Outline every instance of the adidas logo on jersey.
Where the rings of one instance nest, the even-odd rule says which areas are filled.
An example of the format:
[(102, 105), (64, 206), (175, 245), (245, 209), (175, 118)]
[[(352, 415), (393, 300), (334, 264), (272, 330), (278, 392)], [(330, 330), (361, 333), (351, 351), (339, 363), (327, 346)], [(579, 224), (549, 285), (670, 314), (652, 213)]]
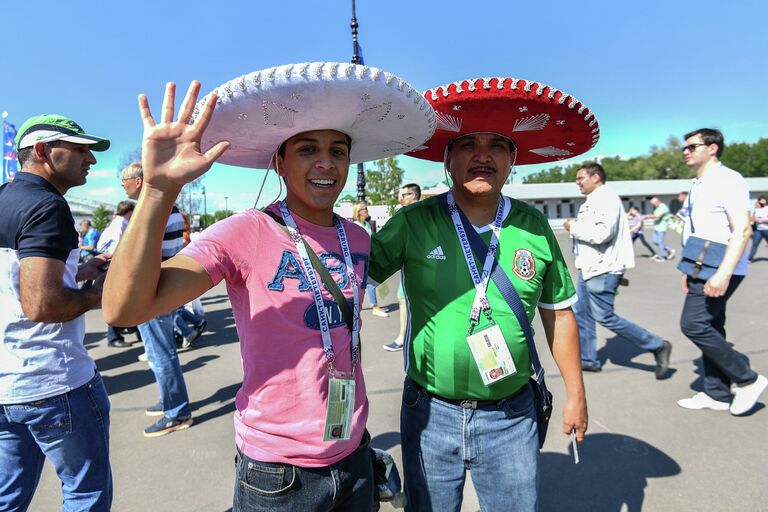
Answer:
[(439, 246), (434, 249), (427, 255), (427, 259), (443, 260), (447, 259), (443, 252), (442, 248), (443, 247)]

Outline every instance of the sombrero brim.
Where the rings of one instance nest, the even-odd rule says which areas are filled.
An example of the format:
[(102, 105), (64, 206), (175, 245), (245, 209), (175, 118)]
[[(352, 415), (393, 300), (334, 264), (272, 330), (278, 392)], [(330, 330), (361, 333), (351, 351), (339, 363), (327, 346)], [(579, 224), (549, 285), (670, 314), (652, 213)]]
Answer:
[(449, 84), (426, 91), (424, 95), (436, 111), (437, 126), (434, 134), (423, 146), (411, 152), (409, 156), (434, 161), (443, 161), (445, 148), (450, 141), (461, 136), (478, 132), (495, 132), (513, 140), (518, 150), (516, 161), (518, 165), (543, 163), (561, 160), (579, 155), (594, 147), (599, 138), (599, 124), (591, 111), (577, 99), (553, 87), (536, 82), (511, 78), (479, 78)]
[[(312, 130), (333, 129), (349, 135), (352, 140), (351, 164), (380, 159), (411, 151), (431, 136), (435, 128), (434, 111), (424, 97), (405, 81), (378, 68), (344, 63), (304, 63), (274, 67), (241, 76), (215, 89), (219, 100), (202, 142), (202, 150), (206, 150), (222, 139), (229, 141), (231, 146), (218, 162), (230, 165), (261, 169), (266, 169), (280, 144), (296, 134)], [(195, 110), (195, 116), (203, 104), (199, 103)]]

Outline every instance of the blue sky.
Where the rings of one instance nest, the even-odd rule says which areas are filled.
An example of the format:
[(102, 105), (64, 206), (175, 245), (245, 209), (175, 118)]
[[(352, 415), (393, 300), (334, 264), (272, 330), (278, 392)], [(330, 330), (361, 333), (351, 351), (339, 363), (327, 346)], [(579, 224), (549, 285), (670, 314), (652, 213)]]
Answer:
[[(365, 63), (396, 73), (421, 90), (463, 79), (486, 76), (507, 76), (544, 82), (576, 96), (594, 111), (601, 125), (601, 140), (591, 152), (579, 158), (620, 155), (627, 157), (644, 154), (654, 145), (663, 145), (667, 138), (704, 125), (722, 128), (727, 142), (753, 142), (768, 135), (768, 69), (765, 65), (768, 43), (765, 33), (768, 2), (753, 0), (726, 3), (704, 0), (694, 3), (647, 0), (643, 2), (597, 1), (530, 3), (507, 0), (476, 2), (441, 2), (356, 0)], [(351, 2), (347, 0), (239, 1), (216, 3), (197, 1), (65, 2), (16, 0), (0, 6), (0, 33), (4, 46), (0, 84), (0, 108), (18, 128), (28, 116), (54, 112), (72, 117), (88, 131), (112, 139), (111, 151), (101, 154), (87, 185), (71, 190), (69, 195), (116, 202), (124, 197), (116, 173), (121, 156), (140, 145), (142, 130), (136, 107), (137, 93), (146, 92), (153, 107), (159, 108), (165, 81), (175, 80), (183, 91), (191, 79), (201, 80), (205, 92), (241, 74), (276, 65), (312, 61), (349, 61), (352, 51), (350, 32)], [(209, 211), (223, 208), (226, 195), (230, 209), (239, 210), (253, 205), (264, 171), (217, 165), (205, 176)], [(407, 180), (433, 184), (443, 179), (440, 165), (400, 156)], [(272, 173), (261, 202), (275, 198), (277, 181)], [(542, 167), (517, 167), (518, 177)], [(351, 171), (347, 189), (355, 190), (355, 174)]]

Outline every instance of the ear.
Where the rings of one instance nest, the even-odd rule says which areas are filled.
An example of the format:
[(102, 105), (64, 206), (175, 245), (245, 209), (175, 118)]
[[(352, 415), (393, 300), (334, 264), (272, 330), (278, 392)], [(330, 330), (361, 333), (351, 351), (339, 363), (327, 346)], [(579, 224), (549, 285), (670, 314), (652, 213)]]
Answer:
[(274, 157), (275, 169), (279, 177), (285, 177), (284, 162), (284, 158), (279, 155), (280, 154), (275, 153)]
[(43, 142), (36, 142), (33, 147), (33, 152), (37, 160), (41, 162), (48, 160), (47, 145)]

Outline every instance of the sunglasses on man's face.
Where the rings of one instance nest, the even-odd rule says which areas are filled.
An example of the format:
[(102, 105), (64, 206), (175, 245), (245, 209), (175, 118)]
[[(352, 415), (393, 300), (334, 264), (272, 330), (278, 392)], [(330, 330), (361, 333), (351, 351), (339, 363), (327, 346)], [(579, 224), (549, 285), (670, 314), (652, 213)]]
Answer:
[(681, 148), (681, 152), (685, 152), (686, 150), (690, 152), (694, 152), (698, 146), (708, 146), (708, 144), (700, 143), (693, 143), (695, 144), (690, 144), (685, 146)]

